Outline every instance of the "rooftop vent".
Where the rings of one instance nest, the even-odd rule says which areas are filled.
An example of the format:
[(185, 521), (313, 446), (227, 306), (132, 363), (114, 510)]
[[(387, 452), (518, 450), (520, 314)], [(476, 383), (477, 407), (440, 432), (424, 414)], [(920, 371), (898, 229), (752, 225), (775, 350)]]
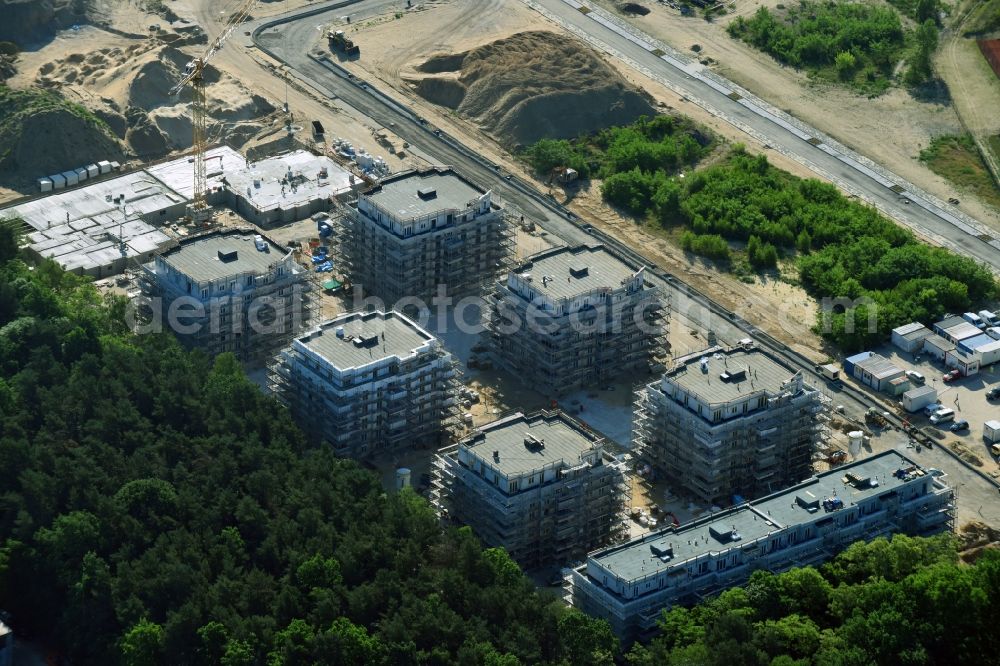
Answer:
[(735, 526), (729, 529), (725, 528), (717, 528), (714, 526), (710, 526), (709, 529), (711, 536), (721, 543), (725, 544), (731, 542), (739, 541), (743, 538), (735, 528)]
[(708, 357), (702, 357), (700, 360), (700, 365), (702, 373), (708, 373), (709, 361)]
[(576, 278), (581, 278), (587, 276), (589, 273), (589, 268), (587, 265), (578, 263), (570, 265), (569, 271), (572, 276)]
[(735, 382), (737, 383), (746, 379), (746, 370), (737, 370), (731, 372), (727, 371), (720, 374), (720, 379), (725, 382)]
[(353, 338), (353, 342), (356, 347), (363, 348), (376, 346), (378, 342), (378, 336), (373, 334), (369, 335), (358, 335)]
[(844, 479), (845, 483), (852, 486), (857, 489), (863, 489), (872, 487), (876, 487), (878, 483), (870, 477), (861, 477), (852, 473), (847, 473)]
[(534, 451), (544, 449), (544, 440), (537, 437), (531, 433), (527, 433), (524, 438), (524, 444), (527, 449)]
[(336, 328), (336, 337), (339, 338), (343, 339), (345, 336), (345, 330), (343, 326), (340, 326)]
[(494, 450), (493, 453), (493, 458), (495, 462), (499, 462), (500, 458), (500, 455), (499, 450)]
[(218, 259), (223, 262), (229, 262), (237, 260), (238, 256), (237, 250), (231, 249), (218, 249)]
[(799, 505), (810, 513), (818, 512), (819, 506), (819, 499), (807, 499), (801, 496), (797, 495), (795, 499), (797, 505)]
[(426, 187), (418, 189), (417, 193), (419, 198), (423, 200), (428, 200), (436, 198), (437, 194), (436, 192), (436, 188), (432, 187)]

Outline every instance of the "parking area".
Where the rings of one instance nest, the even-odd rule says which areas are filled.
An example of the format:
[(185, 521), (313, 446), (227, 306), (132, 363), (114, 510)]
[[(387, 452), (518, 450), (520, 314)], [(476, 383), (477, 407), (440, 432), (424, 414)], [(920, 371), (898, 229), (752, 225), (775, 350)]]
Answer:
[[(903, 370), (920, 373), (925, 378), (925, 385), (937, 390), (939, 404), (955, 411), (954, 421), (937, 425), (932, 424), (923, 410), (911, 414), (902, 409), (902, 402), (898, 397), (884, 396), (888, 400), (897, 405), (899, 413), (905, 416), (911, 424), (922, 427), (968, 461), (996, 478), (1000, 478), (1000, 468), (990, 450), (990, 446), (983, 438), (983, 426), (986, 421), (1000, 419), (1000, 400), (987, 400), (987, 394), (991, 388), (1000, 387), (1000, 369), (994, 365), (984, 368), (977, 374), (945, 381), (944, 377), (951, 369), (924, 353), (910, 354), (890, 345), (886, 345), (874, 351), (886, 357)], [(955, 433), (949, 428), (957, 421), (967, 421), (970, 427)]]

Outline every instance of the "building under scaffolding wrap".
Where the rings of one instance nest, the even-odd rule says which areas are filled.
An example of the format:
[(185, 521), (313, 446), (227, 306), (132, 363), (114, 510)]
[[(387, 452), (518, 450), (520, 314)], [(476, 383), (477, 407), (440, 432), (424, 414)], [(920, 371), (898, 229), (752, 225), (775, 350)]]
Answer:
[(436, 338), (399, 312), (348, 313), (326, 322), (295, 339), (270, 368), (269, 389), (289, 407), (295, 420), (316, 441), (330, 444), (339, 456), (358, 458), (409, 448), (442, 445), (451, 428), (457, 427), (457, 391), (459, 376), (457, 364)]
[(601, 245), (551, 248), (531, 257), (498, 282), (489, 302), (487, 325), (492, 355), (495, 361), (544, 394), (554, 398), (586, 385), (603, 383), (622, 373), (645, 374), (663, 369), (661, 356), (667, 343), (668, 304), (659, 291), (645, 282), (645, 269), (617, 256)]
[(431, 500), (440, 513), (470, 526), (487, 545), (505, 548), (522, 566), (530, 568), (551, 564), (564, 564), (583, 557), (590, 550), (627, 538), (626, 508), (630, 492), (621, 464), (604, 451), (602, 439), (581, 424), (560, 412), (540, 412), (527, 416), (517, 413), (486, 425), (453, 446), (440, 451), (435, 462)]
[(722, 591), (745, 583), (757, 569), (775, 572), (824, 563), (853, 543), (903, 533), (921, 537), (954, 528), (956, 493), (943, 480), (893, 449), (818, 475), (784, 491), (705, 516), (681, 526), (658, 530), (620, 545), (590, 553), (584, 564), (570, 570), (567, 602), (594, 617), (606, 619), (619, 637), (627, 641), (650, 635), (664, 611), (675, 605), (692, 605)]
[(247, 365), (264, 365), (303, 328), (311, 323), (313, 307), (307, 273), (294, 261), (291, 251), (252, 230), (225, 229), (185, 238), (176, 246), (155, 256), (138, 274), (142, 291), (150, 299), (148, 312), (164, 329), (173, 332), (186, 347), (201, 349), (212, 356), (229, 351)]
[(505, 212), (492, 204), (491, 195), (450, 169), (433, 169), (425, 171), (407, 171), (390, 176), (360, 195), (356, 204), (338, 217), (336, 233), (342, 262), (354, 285), (362, 287), (365, 293), (382, 299), (387, 308), (402, 308), (407, 299), (420, 299), (429, 307), (441, 284), (452, 298), (479, 295), (507, 266), (513, 247), (513, 228)]
[(811, 456), (824, 430), (826, 399), (818, 389), (806, 384), (802, 376), (756, 346), (748, 339), (740, 346), (726, 350), (715, 348), (677, 359), (664, 376), (638, 391), (633, 436), (639, 455), (680, 491), (706, 503), (729, 505), (735, 496), (751, 498), (779, 490), (811, 475)]

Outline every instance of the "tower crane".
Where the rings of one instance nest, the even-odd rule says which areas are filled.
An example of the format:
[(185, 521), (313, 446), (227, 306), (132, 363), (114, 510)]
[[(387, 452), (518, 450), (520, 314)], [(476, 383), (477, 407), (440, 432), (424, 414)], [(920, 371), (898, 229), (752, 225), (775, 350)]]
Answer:
[(206, 201), (207, 179), (205, 163), (206, 141), (206, 99), (204, 73), (205, 67), (235, 30), (238, 25), (250, 18), (250, 13), (260, 0), (241, 0), (238, 9), (233, 13), (221, 32), (210, 44), (203, 54), (188, 64), (180, 81), (169, 91), (173, 96), (190, 84), (193, 94), (191, 105), (191, 113), (193, 137), (194, 163), (193, 196), (188, 213), (193, 222), (200, 224), (209, 221), (210, 211)]

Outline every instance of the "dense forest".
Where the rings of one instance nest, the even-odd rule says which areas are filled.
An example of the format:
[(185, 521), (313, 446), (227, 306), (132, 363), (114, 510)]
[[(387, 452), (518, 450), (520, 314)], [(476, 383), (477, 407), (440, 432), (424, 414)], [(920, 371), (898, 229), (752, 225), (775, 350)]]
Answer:
[(675, 665), (726, 666), (840, 666), (949, 664), (954, 665), (996, 663), (1000, 640), (995, 629), (1000, 619), (1000, 550), (989, 549), (971, 566), (959, 564), (950, 534), (922, 540), (898, 535), (890, 541), (882, 538), (869, 543), (858, 542), (821, 568), (799, 568), (777, 575), (757, 570), (745, 586), (729, 590), (691, 609), (677, 607), (663, 614), (660, 622), (661, 632), (649, 645), (632, 648), (627, 660), (634, 666)]
[(11, 225), (0, 225), (0, 478), (0, 608), (10, 612), (17, 635), (51, 648), (53, 655), (77, 664), (226, 664), (487, 664), (491, 665), (608, 663), (619, 647), (608, 626), (539, 594), (503, 550), (483, 549), (468, 529), (442, 529), (426, 502), (414, 493), (386, 494), (374, 475), (321, 449), (309, 449), (284, 409), (258, 391), (229, 354), (212, 360), (183, 350), (169, 337), (130, 335), (124, 326), (124, 302), (100, 297), (92, 286), (48, 261), (32, 268), (18, 258)]
[(931, 78), (930, 57), (937, 46), (937, 0), (895, 0), (900, 10), (921, 22), (915, 30), (905, 31), (897, 12), (890, 8), (855, 2), (817, 2), (803, 1), (786, 9), (772, 10), (762, 7), (750, 18), (737, 17), (727, 28), (729, 34), (767, 53), (782, 63), (803, 69), (819, 79), (844, 83), (865, 94), (878, 94), (889, 88), (897, 63), (906, 56), (909, 66), (904, 79), (908, 85), (918, 85)]
[[(970, 259), (925, 243), (872, 208), (841, 195), (835, 186), (812, 179), (801, 179), (772, 166), (764, 155), (751, 156), (740, 145), (714, 154), (710, 166), (694, 168), (715, 143), (688, 122), (664, 116), (576, 140), (540, 142), (526, 151), (526, 160), (542, 175), (555, 165), (576, 164), (581, 172), (601, 177), (601, 194), (608, 203), (662, 228), (681, 227), (680, 245), (689, 252), (731, 264), (735, 271), (775, 269), (783, 257), (793, 260), (803, 287), (816, 299), (844, 299), (861, 305), (851, 311), (836, 307), (817, 322), (822, 333), (845, 351), (855, 351), (887, 338), (892, 328), (913, 321), (931, 321), (949, 312), (963, 312), (997, 296), (999, 286), (990, 272)], [(876, 330), (869, 331), (869, 313), (875, 307)]]

